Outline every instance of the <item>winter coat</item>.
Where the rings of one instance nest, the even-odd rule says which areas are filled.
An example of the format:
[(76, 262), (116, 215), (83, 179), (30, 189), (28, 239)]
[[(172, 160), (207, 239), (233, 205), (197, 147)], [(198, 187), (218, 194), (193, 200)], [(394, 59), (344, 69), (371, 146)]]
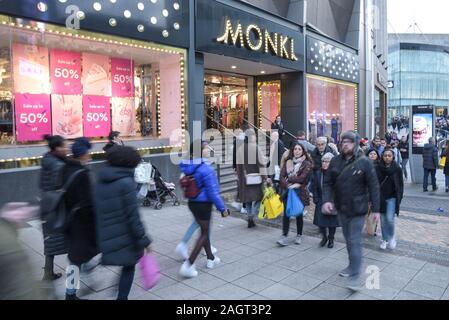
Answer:
[[(65, 199), (67, 208), (72, 211), (73, 217), (65, 233), (68, 243), (68, 258), (74, 265), (79, 265), (88, 261), (98, 254), (96, 239), (96, 232), (94, 206), (93, 192), (89, 170), (78, 161), (74, 160), (68, 160), (64, 171), (64, 182), (78, 170), (85, 170), (78, 174), (67, 191)], [(74, 208), (80, 208), (77, 210)]]
[(317, 147), (311, 154), (311, 157), (313, 161), (313, 170), (316, 171), (320, 170), (322, 165), (321, 163), (322, 157), (323, 156), (327, 153), (331, 153), (335, 156), (336, 154), (333, 149), (329, 146), (327, 145), (323, 153), (320, 153)]
[[(65, 160), (57, 157), (51, 153), (46, 153), (42, 159), (39, 183), (41, 191), (49, 191), (56, 190), (62, 187), (63, 183), (63, 173), (65, 165)], [(46, 222), (46, 217), (41, 215), (42, 223), (42, 228), (44, 240), (44, 255), (49, 256), (61, 255), (67, 253), (67, 241), (63, 233), (55, 233)]]
[(313, 224), (319, 227), (329, 228), (330, 227), (340, 227), (339, 220), (337, 215), (324, 215), (321, 210), (323, 203), (322, 199), (323, 185), (323, 180), (324, 176), (322, 170), (320, 170), (314, 175), (315, 179), (313, 183), (313, 201), (315, 205), (315, 212), (313, 222)]
[(444, 169), (444, 173), (446, 176), (449, 175), (449, 155), (446, 151), (445, 149), (442, 151), (441, 158), (444, 157), (446, 157), (446, 161)]
[(368, 202), (372, 203), (373, 212), (379, 212), (380, 208), (380, 196), (379, 183), (373, 163), (365, 156), (362, 151), (357, 151), (356, 155), (347, 160), (343, 154), (338, 155), (332, 159), (329, 169), (325, 172), (323, 187), (323, 203), (332, 202), (339, 213), (349, 216), (362, 216), (367, 214), (368, 210)]
[(398, 164), (400, 167), (402, 164), (402, 157), (400, 152), (398, 148), (393, 148), (392, 150), (394, 154), (394, 158), (397, 165)]
[(401, 153), (401, 158), (404, 159), (409, 159), (409, 144), (410, 143), (406, 142), (405, 143), (401, 141), (399, 144), (399, 150), (406, 150), (404, 151), (400, 151)]
[(146, 234), (144, 226), (140, 219), (139, 212), (139, 205), (137, 199), (137, 185), (134, 180), (134, 168), (114, 167), (108, 165), (101, 170), (95, 192), (97, 235), (97, 242), (102, 255), (102, 262), (104, 265), (127, 266), (134, 266), (144, 254), (144, 248), (150, 245), (151, 241)]
[(310, 177), (312, 173), (313, 166), (311, 162), (307, 160), (304, 160), (300, 167), (296, 176), (289, 178), (287, 172), (287, 167), (293, 166), (292, 160), (288, 160), (284, 166), (281, 170), (281, 176), (280, 185), (283, 191), (284, 199), (285, 200), (288, 193), (288, 184), (301, 184), (301, 188), (295, 189), (304, 206), (310, 205), (310, 195), (307, 186)]
[(188, 200), (194, 202), (205, 202), (214, 203), (217, 209), (221, 212), (225, 211), (225, 206), (223, 201), (220, 195), (220, 188), (216, 174), (212, 166), (204, 159), (195, 159), (193, 160), (185, 160), (181, 161), (180, 166), (181, 171), (186, 175), (193, 175), (198, 187), (200, 188), (200, 192), (198, 196), (193, 199)]
[(271, 130), (278, 130), (280, 140), (281, 139), (282, 139), (285, 134), (284, 130), (284, 126), (282, 122), (279, 125), (277, 122), (273, 122), (271, 125)]
[(433, 144), (427, 144), (424, 146), (423, 153), (423, 168), (426, 169), (436, 170), (439, 166), (438, 155), (438, 151), (437, 147)]
[(246, 174), (256, 173), (261, 174), (262, 178), (266, 178), (266, 174), (265, 167), (262, 165), (261, 160), (263, 156), (258, 148), (256, 143), (252, 142), (245, 142), (237, 152), (237, 163), (236, 168), (238, 180), (238, 190), (239, 198), (242, 203), (246, 203), (258, 201), (261, 201), (263, 197), (262, 184), (258, 185), (246, 185)]
[(400, 211), (400, 206), (403, 198), (404, 188), (403, 173), (401, 167), (394, 162), (392, 163), (392, 167), (388, 169), (385, 166), (384, 162), (380, 160), (380, 163), (376, 167), (376, 171), (380, 187), (380, 213), (385, 214), (386, 212), (386, 205), (387, 195), (385, 195), (385, 190), (384, 186), (388, 181), (385, 179), (392, 179), (395, 187), (396, 201), (396, 205), (395, 212), (398, 216)]

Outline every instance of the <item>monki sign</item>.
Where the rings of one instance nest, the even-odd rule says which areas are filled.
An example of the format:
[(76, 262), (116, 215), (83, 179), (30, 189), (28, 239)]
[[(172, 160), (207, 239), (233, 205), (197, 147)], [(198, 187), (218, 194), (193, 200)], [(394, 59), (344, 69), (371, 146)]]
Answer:
[[(246, 47), (253, 51), (261, 51), (268, 54), (270, 52), (275, 55), (288, 60), (297, 61), (298, 59), (295, 54), (294, 39), (275, 32), (271, 33), (266, 29), (263, 30), (254, 24), (250, 24), (245, 29), (239, 21), (234, 29), (230, 18), (226, 18), (224, 34), (216, 39), (217, 41), (226, 44), (230, 44), (229, 41), (231, 39), (232, 45), (237, 46), (239, 43), (241, 48)], [(254, 41), (251, 37), (252, 33), (254, 36)]]

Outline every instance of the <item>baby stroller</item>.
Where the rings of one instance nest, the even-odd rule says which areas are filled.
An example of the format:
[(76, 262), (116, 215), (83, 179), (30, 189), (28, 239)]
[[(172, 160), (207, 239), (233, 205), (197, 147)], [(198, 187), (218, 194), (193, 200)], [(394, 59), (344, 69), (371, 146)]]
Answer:
[(173, 202), (173, 206), (179, 206), (180, 203), (175, 193), (175, 184), (166, 182), (163, 179), (158, 169), (149, 162), (143, 162), (135, 169), (135, 180), (139, 185), (139, 192), (138, 194), (139, 198), (143, 200), (141, 204), (145, 207), (149, 207), (153, 205), (155, 209), (160, 210), (166, 201), (167, 196), (169, 196)]

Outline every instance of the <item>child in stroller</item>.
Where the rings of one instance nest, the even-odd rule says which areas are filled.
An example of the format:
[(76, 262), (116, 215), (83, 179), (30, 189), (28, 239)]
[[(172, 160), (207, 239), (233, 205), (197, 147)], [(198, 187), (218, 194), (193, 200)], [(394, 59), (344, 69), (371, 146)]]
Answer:
[(173, 202), (173, 206), (179, 206), (180, 203), (175, 193), (175, 184), (166, 182), (163, 179), (158, 169), (149, 162), (143, 162), (135, 169), (135, 180), (139, 185), (139, 192), (138, 194), (139, 198), (143, 200), (142, 204), (145, 208), (154, 205), (154, 209), (160, 210), (167, 199), (165, 199), (169, 196)]

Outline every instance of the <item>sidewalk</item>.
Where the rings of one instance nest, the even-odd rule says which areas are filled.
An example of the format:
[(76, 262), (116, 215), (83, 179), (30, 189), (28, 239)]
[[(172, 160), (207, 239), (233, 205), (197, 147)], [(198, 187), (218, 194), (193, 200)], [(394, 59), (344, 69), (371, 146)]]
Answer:
[[(280, 235), (280, 229), (260, 225), (253, 229), (247, 229), (245, 221), (235, 217), (221, 218), (219, 214), (215, 214), (212, 241), (222, 262), (216, 269), (210, 270), (205, 269), (206, 258), (201, 254), (196, 261), (199, 277), (192, 279), (181, 279), (178, 274), (181, 263), (174, 253), (174, 249), (193, 219), (186, 206), (174, 207), (167, 205), (160, 211), (142, 208), (141, 213), (148, 230), (154, 240), (153, 247), (161, 267), (161, 280), (157, 286), (147, 293), (140, 285), (140, 273), (137, 267), (135, 279), (129, 298), (143, 300), (178, 299), (189, 300), (225, 299), (240, 300), (246, 299), (305, 300), (325, 300), (329, 299), (372, 300), (413, 299), (417, 300), (436, 299), (449, 300), (449, 267), (439, 265), (411, 258), (371, 249), (364, 249), (363, 271), (369, 266), (377, 266), (380, 270), (380, 290), (371, 290), (364, 288), (360, 293), (353, 293), (345, 288), (346, 280), (338, 276), (338, 272), (347, 266), (347, 254), (345, 246), (337, 242), (334, 249), (318, 248), (319, 238), (304, 236), (302, 245), (291, 245), (285, 248), (278, 247), (276, 243)], [(81, 276), (82, 284), (78, 295), (91, 300), (108, 299), (115, 299), (120, 268), (100, 266), (88, 276)], [(20, 231), (20, 235), (33, 266), (31, 272), (38, 279), (42, 278), (43, 254), (43, 244), (39, 221), (33, 221), (29, 227)], [(64, 299), (65, 281), (64, 277), (54, 282), (56, 299)], [(68, 263), (64, 255), (55, 259), (57, 272), (62, 272)]]

